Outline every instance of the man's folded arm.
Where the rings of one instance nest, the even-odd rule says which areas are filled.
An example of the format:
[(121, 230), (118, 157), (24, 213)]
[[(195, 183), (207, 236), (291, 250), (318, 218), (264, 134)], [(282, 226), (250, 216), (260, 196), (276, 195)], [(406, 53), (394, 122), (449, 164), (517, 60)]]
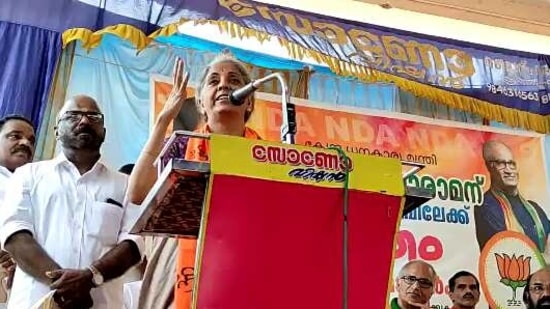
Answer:
[(53, 281), (46, 276), (46, 272), (58, 269), (60, 269), (60, 267), (45, 251), (36, 241), (32, 235), (28, 230), (21, 230), (9, 236), (8, 237), (5, 243), (5, 248), (12, 256), (15, 260), (19, 268), (42, 283), (49, 285)]

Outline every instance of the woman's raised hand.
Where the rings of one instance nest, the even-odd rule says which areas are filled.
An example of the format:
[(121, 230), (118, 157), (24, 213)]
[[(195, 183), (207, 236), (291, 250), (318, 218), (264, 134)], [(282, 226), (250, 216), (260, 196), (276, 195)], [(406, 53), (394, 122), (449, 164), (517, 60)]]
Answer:
[(166, 120), (171, 121), (176, 118), (182, 107), (184, 102), (187, 98), (186, 90), (189, 79), (189, 73), (185, 69), (185, 64), (181, 58), (177, 58), (177, 59), (174, 65), (173, 74), (173, 86), (171, 91), (164, 105), (162, 110), (159, 114), (159, 117), (165, 118)]

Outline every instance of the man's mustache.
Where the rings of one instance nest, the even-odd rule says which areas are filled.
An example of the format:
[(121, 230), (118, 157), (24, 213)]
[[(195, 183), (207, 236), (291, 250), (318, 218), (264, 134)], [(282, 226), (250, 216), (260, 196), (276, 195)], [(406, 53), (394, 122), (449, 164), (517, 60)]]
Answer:
[(23, 152), (27, 154), (29, 156), (27, 157), (32, 157), (32, 151), (30, 147), (23, 145), (19, 145), (15, 147), (14, 147), (12, 151), (12, 154), (14, 154), (18, 152)]
[(536, 308), (550, 308), (550, 296), (544, 296), (537, 301), (535, 309)]
[(77, 128), (75, 131), (75, 133), (76, 135), (84, 133), (89, 134), (93, 136), (94, 136), (98, 135), (96, 133), (91, 127), (87, 126), (82, 126), (84, 127)]
[(470, 296), (468, 297), (474, 298), (474, 295), (471, 293), (467, 293), (462, 297), (467, 297)]

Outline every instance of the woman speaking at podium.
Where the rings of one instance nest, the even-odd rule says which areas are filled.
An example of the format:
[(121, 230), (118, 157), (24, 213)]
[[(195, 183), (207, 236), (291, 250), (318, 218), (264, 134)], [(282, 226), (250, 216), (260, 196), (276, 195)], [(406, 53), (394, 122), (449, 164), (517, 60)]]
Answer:
[[(241, 106), (232, 104), (229, 97), (231, 92), (242, 87), (251, 82), (249, 74), (243, 64), (225, 52), (217, 57), (205, 68), (197, 89), (196, 106), (203, 119), (203, 124), (194, 132), (231, 135), (254, 139), (260, 139), (259, 135), (253, 130), (247, 127), (246, 124), (254, 109), (254, 99), (251, 94)], [(143, 280), (139, 303), (139, 308), (148, 309), (153, 308), (158, 309), (168, 308), (185, 309), (190, 307), (192, 282), (194, 263), (196, 247), (196, 240), (153, 237), (146, 239), (146, 254), (148, 262)], [(163, 147), (164, 139), (170, 125), (180, 112), (187, 97), (186, 91), (189, 75), (181, 59), (177, 59), (174, 68), (172, 90), (157, 119), (152, 132), (137, 161), (129, 180), (128, 196), (130, 203), (141, 204), (157, 179), (157, 169), (153, 164)], [(207, 139), (190, 138), (177, 152), (187, 160), (196, 161), (209, 161), (209, 147)], [(185, 282), (177, 284), (176, 274)]]

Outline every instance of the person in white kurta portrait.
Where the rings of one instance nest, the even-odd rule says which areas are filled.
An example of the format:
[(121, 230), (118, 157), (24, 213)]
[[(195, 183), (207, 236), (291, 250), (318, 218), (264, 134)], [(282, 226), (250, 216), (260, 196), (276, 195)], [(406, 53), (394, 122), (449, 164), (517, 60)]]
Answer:
[(54, 299), (60, 308), (121, 308), (123, 295), (122, 282), (116, 279), (141, 260), (142, 238), (127, 234), (139, 213), (139, 207), (124, 204), (127, 182), (127, 176), (109, 168), (100, 161), (100, 149), (105, 137), (104, 117), (94, 99), (86, 96), (77, 96), (67, 101), (58, 116), (55, 134), (61, 148), (61, 153), (53, 159), (27, 164), (16, 170), (10, 180), (0, 218), (0, 242), (18, 263), (8, 305), (9, 309), (29, 308), (51, 290), (55, 290)]
[[(35, 131), (32, 122), (26, 118), (20, 115), (10, 115), (0, 119), (0, 212), (2, 211), (2, 207), (1, 203), (4, 197), (5, 189), (14, 170), (23, 165), (32, 161), (35, 147)], [(0, 305), (6, 301), (8, 292), (11, 287), (13, 276), (15, 269), (15, 263), (9, 254), (0, 248)]]

